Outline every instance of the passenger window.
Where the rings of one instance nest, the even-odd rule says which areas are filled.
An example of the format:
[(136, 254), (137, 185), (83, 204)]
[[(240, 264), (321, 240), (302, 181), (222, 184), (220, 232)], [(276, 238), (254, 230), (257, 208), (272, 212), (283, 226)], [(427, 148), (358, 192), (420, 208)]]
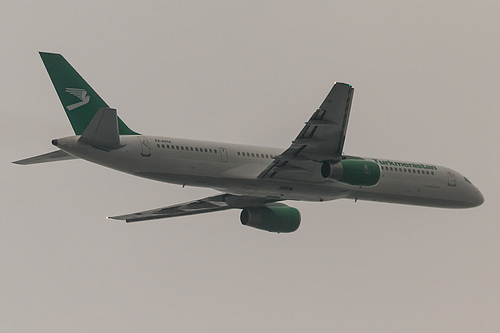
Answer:
[(238, 150), (237, 154), (239, 157), (241, 155), (239, 151)]
[(167, 148), (170, 149), (170, 145), (166, 145)]
[(204, 152), (208, 152), (207, 148), (204, 148)]
[(416, 172), (413, 168), (413, 173), (417, 173)]
[(214, 149), (214, 153), (217, 153), (217, 151), (218, 150)]
[(212, 149), (209, 149), (209, 152), (212, 153)]
[(179, 146), (176, 146), (176, 149), (179, 150)]
[(434, 171), (431, 171), (431, 174), (434, 175)]
[(264, 155), (266, 156), (264, 157), (269, 158), (269, 155), (267, 154)]
[(166, 145), (162, 144), (162, 148), (165, 148), (165, 146)]
[(198, 152), (198, 148), (195, 148), (195, 151)]
[(251, 153), (251, 156), (254, 157), (255, 157), (254, 153)]
[(390, 171), (393, 171), (393, 169), (394, 168), (390, 167)]
[(157, 144), (157, 148), (160, 148), (160, 144)]

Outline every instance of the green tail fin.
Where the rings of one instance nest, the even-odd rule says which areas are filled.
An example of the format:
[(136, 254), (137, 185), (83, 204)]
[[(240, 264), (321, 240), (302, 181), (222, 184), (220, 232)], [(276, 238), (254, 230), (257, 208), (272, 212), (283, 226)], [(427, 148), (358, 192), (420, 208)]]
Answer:
[[(58, 54), (40, 52), (40, 55), (70, 122), (76, 135), (81, 135), (85, 130), (94, 116), (100, 108), (109, 108), (106, 103), (78, 73), (66, 60), (62, 55)], [(119, 135), (138, 135), (133, 131), (118, 117)]]

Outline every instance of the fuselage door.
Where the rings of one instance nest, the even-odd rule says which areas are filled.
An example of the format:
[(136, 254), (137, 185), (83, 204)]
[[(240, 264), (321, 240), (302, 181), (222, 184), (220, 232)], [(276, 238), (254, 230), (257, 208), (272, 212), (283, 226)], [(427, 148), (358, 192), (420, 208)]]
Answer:
[(138, 138), (140, 142), (141, 146), (141, 154), (143, 157), (147, 157), (151, 156), (151, 151), (149, 143), (146, 137), (142, 136), (139, 136)]
[(448, 181), (448, 185), (453, 187), (456, 186), (456, 179), (454, 174), (453, 171), (449, 170), (447, 170)]
[(221, 156), (221, 161), (225, 163), (229, 162), (228, 161), (228, 156), (227, 149), (225, 148), (219, 148), (219, 149)]

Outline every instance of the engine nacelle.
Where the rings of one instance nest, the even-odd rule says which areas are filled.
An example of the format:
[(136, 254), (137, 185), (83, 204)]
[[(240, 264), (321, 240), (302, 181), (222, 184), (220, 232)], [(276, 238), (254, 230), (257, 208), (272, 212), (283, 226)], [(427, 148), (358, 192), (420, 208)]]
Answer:
[(300, 224), (301, 218), (300, 213), (297, 209), (281, 204), (258, 207), (252, 207), (243, 209), (240, 215), (240, 222), (244, 225), (271, 232), (284, 233), (288, 233), (296, 231)]
[(346, 159), (334, 164), (326, 162), (323, 163), (321, 170), (321, 174), (323, 178), (335, 180), (347, 184), (358, 186), (373, 186), (377, 184), (380, 178), (380, 169), (378, 164), (372, 161), (360, 159)]

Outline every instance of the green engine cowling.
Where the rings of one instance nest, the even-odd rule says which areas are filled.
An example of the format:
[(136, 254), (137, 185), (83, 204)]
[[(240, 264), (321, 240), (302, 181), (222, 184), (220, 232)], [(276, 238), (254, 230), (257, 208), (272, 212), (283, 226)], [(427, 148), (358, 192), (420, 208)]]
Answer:
[(322, 164), (321, 173), (324, 178), (335, 180), (347, 184), (358, 186), (373, 186), (377, 184), (380, 178), (380, 169), (378, 164), (370, 160), (356, 159), (346, 159), (334, 164), (326, 162)]
[(281, 204), (274, 204), (276, 205), (271, 205), (259, 207), (252, 207), (243, 209), (240, 215), (240, 222), (244, 225), (271, 232), (282, 233), (288, 233), (296, 231), (300, 225), (301, 218), (300, 213), (297, 209)]

